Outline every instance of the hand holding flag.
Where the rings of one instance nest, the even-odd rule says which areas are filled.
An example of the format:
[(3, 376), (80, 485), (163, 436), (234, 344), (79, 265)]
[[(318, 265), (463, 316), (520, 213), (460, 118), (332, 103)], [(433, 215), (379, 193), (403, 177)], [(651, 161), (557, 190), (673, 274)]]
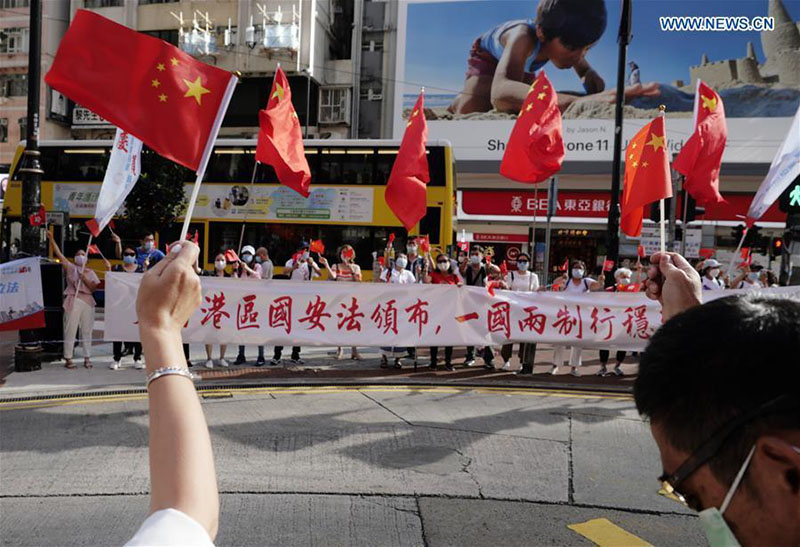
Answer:
[(316, 253), (320, 255), (324, 254), (325, 250), (324, 244), (321, 239), (316, 240), (311, 240), (309, 250)]

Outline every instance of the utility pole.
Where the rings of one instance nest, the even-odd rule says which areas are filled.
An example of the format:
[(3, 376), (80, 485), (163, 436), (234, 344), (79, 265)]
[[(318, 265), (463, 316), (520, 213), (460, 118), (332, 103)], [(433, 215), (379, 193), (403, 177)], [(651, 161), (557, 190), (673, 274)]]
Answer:
[[(619, 263), (619, 224), (620, 218), (619, 203), (623, 118), (623, 110), (627, 48), (631, 38), (632, 14), (632, 0), (622, 0), (622, 9), (619, 29), (618, 42), (619, 46), (617, 76), (617, 88), (615, 111), (615, 126), (612, 168), (612, 178), (611, 197), (606, 239), (607, 243), (607, 258), (613, 261), (615, 265)], [(614, 284), (614, 276), (608, 276), (606, 280), (606, 287)]]
[(38, 211), (41, 201), (41, 181), (43, 172), (40, 166), (40, 154), (38, 145), (39, 135), (40, 74), (41, 58), (41, 0), (31, 0), (30, 5), (29, 49), (28, 64), (28, 88), (26, 148), (23, 154), (22, 163), (17, 175), (21, 181), (22, 205), (21, 251), (30, 255), (43, 255), (42, 227), (30, 225), (29, 217)]

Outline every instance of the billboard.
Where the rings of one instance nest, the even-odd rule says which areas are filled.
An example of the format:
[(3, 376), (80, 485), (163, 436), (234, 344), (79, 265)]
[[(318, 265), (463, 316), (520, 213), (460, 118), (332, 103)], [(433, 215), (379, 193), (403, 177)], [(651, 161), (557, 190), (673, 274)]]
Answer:
[[(544, 46), (537, 33), (537, 0), (408, 0), (399, 3), (394, 138), (401, 138), (406, 119), (423, 85), (430, 138), (451, 140), (458, 160), (500, 160), (523, 97), (535, 71), (544, 69), (558, 92), (563, 118), (567, 161), (610, 161), (612, 157), (618, 52), (617, 36), (622, 0), (606, 0), (607, 27), (581, 61), (565, 60), (564, 53)], [(627, 57), (623, 139), (627, 139), (657, 114), (659, 104), (667, 107), (668, 150), (676, 154), (692, 132), (694, 95), (698, 77), (722, 96), (728, 122), (728, 142), (723, 161), (741, 163), (770, 163), (800, 103), (800, 32), (795, 21), (800, 17), (800, 2), (757, 0), (708, 0), (704, 2), (674, 0), (633, 2), (632, 38)], [(688, 21), (696, 30), (673, 30)], [(578, 18), (570, 23), (579, 27), (583, 22)], [(663, 19), (684, 16), (694, 19)], [(579, 28), (574, 32), (586, 34), (586, 29)], [(515, 47), (506, 49), (512, 39)]]

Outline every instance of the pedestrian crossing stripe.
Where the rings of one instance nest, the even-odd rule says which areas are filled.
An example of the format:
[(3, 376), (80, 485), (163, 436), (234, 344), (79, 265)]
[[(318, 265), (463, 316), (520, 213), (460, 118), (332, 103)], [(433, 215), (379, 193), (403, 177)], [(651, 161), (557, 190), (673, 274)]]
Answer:
[(630, 533), (605, 518), (597, 518), (581, 523), (577, 523), (566, 526), (577, 533), (601, 547), (652, 547), (652, 545), (637, 536)]

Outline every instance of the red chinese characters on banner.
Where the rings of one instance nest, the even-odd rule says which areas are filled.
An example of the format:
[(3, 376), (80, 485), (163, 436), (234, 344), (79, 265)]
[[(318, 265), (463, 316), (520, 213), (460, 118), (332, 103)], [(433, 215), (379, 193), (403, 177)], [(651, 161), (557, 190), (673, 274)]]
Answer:
[(257, 318), (258, 319), (259, 312), (254, 311), (256, 296), (254, 293), (243, 297), (238, 305), (237, 312), (237, 329), (240, 330), (254, 328), (258, 328)]
[(418, 335), (422, 336), (422, 330), (428, 321), (428, 312), (427, 310), (428, 302), (422, 300), (418, 298), (416, 303), (406, 308), (405, 311), (409, 313), (409, 323), (416, 323), (418, 327)]
[(580, 305), (576, 305), (577, 314), (574, 318), (565, 304), (562, 309), (557, 312), (557, 317), (552, 326), (558, 329), (558, 333), (565, 336), (570, 335), (574, 327), (578, 326), (575, 338), (579, 339), (583, 339), (583, 328), (582, 319), (580, 311)]
[(361, 324), (359, 319), (364, 317), (364, 314), (358, 311), (358, 304), (356, 298), (352, 296), (352, 300), (350, 306), (348, 306), (344, 303), (339, 303), (343, 310), (344, 311), (336, 313), (339, 320), (337, 327), (341, 331), (343, 327), (347, 331), (361, 331)]
[(212, 326), (216, 329), (220, 329), (220, 322), (223, 316), (226, 318), (230, 317), (229, 313), (222, 310), (225, 305), (225, 296), (223, 292), (220, 293), (214, 294), (210, 298), (206, 295), (205, 299), (206, 303), (210, 305), (205, 308), (201, 308), (201, 312), (206, 314), (201, 321), (201, 325), (204, 325), (211, 320)]
[(645, 305), (634, 307), (629, 307), (624, 311), (627, 315), (625, 320), (622, 324), (625, 326), (627, 335), (632, 338), (649, 339), (651, 334), (648, 320), (646, 316), (647, 308)]
[(378, 304), (371, 315), (370, 318), (375, 324), (378, 329), (382, 329), (383, 335), (392, 332), (398, 335), (397, 322), (397, 309), (395, 306), (396, 300), (392, 299), (385, 303), (385, 305)]
[(287, 334), (291, 334), (291, 318), (292, 298), (288, 296), (284, 296), (275, 299), (269, 308), (268, 322), (269, 328), (284, 328)]
[(602, 316), (599, 309), (596, 307), (592, 309), (591, 315), (592, 321), (589, 329), (597, 335), (603, 325), (607, 325), (607, 334), (603, 340), (608, 340), (612, 338), (613, 334), (613, 320), (617, 316), (611, 315), (607, 315), (611, 310), (608, 308), (602, 308)]
[(320, 296), (316, 294), (316, 300), (308, 304), (305, 316), (299, 319), (300, 323), (309, 322), (307, 329), (308, 330), (318, 329), (323, 332), (325, 331), (325, 327), (322, 321), (325, 318), (330, 318), (332, 314), (325, 312), (328, 303), (321, 300)]
[(495, 304), (494, 304), (489, 308), (487, 316), (487, 327), (489, 332), (502, 332), (507, 340), (510, 336), (510, 304), (507, 302), (500, 302)]
[(546, 326), (546, 315), (541, 313), (537, 314), (533, 313), (539, 308), (536, 306), (530, 306), (523, 309), (528, 315), (523, 319), (518, 321), (519, 327), (521, 332), (528, 330), (542, 334)]

